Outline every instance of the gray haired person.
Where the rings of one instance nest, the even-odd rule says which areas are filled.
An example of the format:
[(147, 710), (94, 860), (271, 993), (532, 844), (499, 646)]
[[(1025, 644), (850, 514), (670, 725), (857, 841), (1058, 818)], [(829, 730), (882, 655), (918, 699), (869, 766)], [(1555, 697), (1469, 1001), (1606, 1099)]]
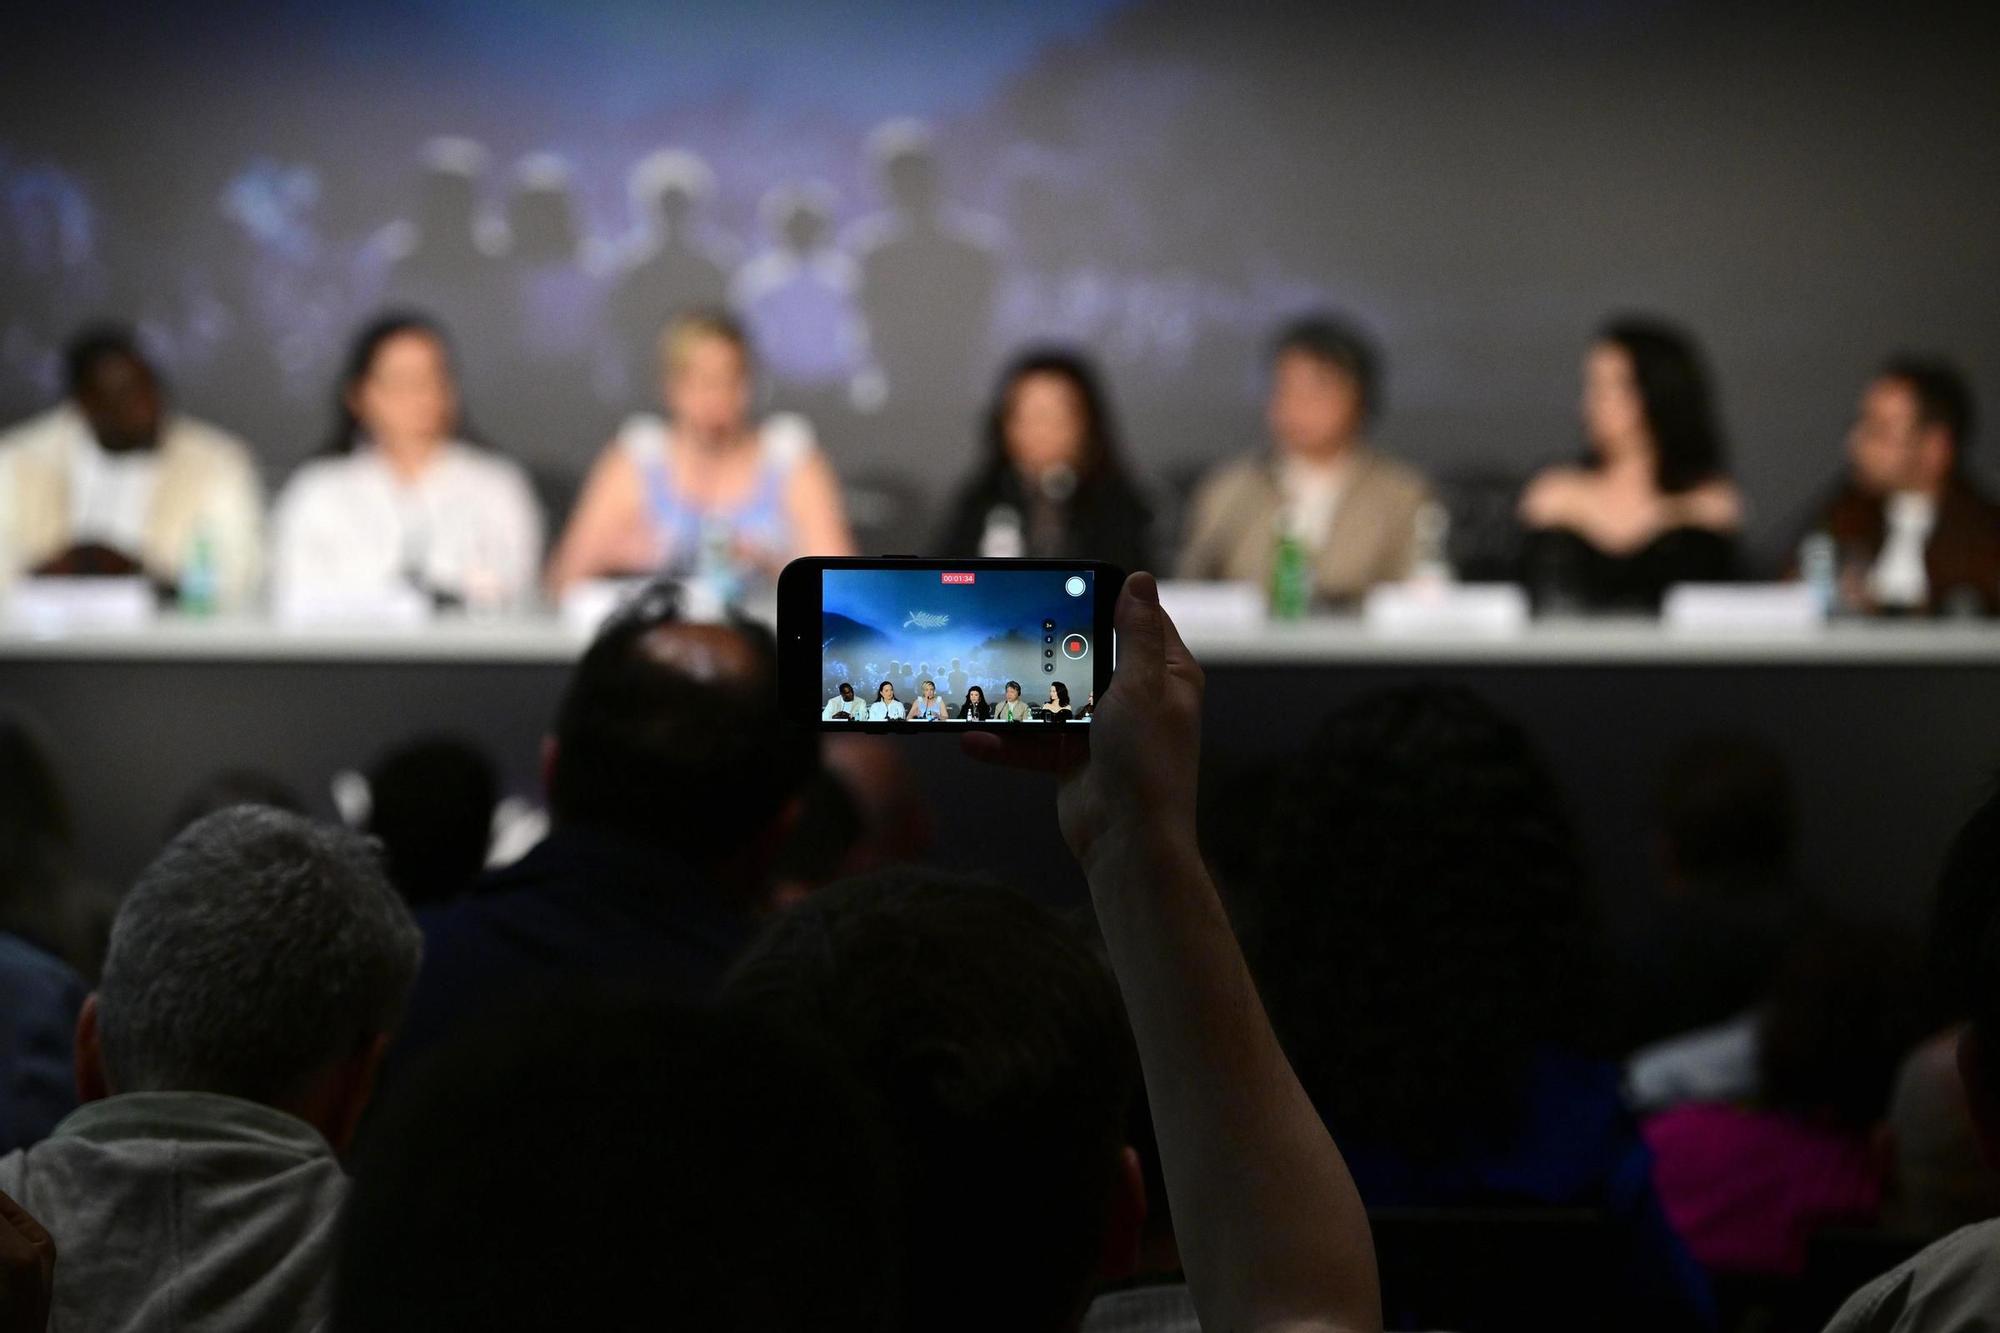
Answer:
[(0, 1159), (0, 1187), (40, 1219), (62, 1247), (49, 1328), (232, 1330), (312, 1329), (325, 1323), (337, 1221), (349, 1185), (339, 1163), (371, 1094), (377, 1068), (407, 1000), (420, 962), (421, 933), (380, 867), (373, 843), (357, 835), (269, 808), (239, 805), (191, 824), (141, 875), (116, 914), (102, 980), (79, 1017), (75, 1056), (81, 1106), (39, 1144)]

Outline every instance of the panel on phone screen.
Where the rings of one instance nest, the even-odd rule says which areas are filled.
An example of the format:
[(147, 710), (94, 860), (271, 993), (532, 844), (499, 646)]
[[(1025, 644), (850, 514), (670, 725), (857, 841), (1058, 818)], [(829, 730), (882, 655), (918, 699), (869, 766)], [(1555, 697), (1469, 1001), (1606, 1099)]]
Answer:
[(823, 572), (820, 665), (824, 720), (929, 722), (1018, 721), (1022, 723), (1088, 721), (1094, 675), (1094, 574), (1088, 570), (984, 568), (960, 570), (928, 569), (828, 569)]

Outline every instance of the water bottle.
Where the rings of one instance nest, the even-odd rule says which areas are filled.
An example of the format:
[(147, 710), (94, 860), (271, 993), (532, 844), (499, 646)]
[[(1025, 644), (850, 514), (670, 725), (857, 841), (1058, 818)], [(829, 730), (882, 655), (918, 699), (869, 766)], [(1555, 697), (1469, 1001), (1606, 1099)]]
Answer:
[(203, 527), (196, 530), (178, 582), (178, 608), (182, 614), (195, 617), (211, 616), (216, 611), (219, 598), (219, 578), (212, 539), (207, 529)]
[(1413, 557), (1409, 577), (1410, 582), (1430, 586), (1450, 585), (1454, 579), (1454, 570), (1449, 557), (1450, 516), (1444, 505), (1436, 501), (1428, 501), (1419, 508), (1414, 519)]
[(1815, 530), (1802, 540), (1797, 551), (1797, 565), (1801, 579), (1812, 591), (1815, 601), (1823, 615), (1831, 616), (1840, 610), (1838, 549), (1832, 535), (1822, 530)]
[(1269, 596), (1270, 615), (1272, 619), (1289, 621), (1303, 619), (1309, 607), (1311, 595), (1311, 574), (1307, 550), (1304, 542), (1287, 528), (1281, 528), (1276, 539)]

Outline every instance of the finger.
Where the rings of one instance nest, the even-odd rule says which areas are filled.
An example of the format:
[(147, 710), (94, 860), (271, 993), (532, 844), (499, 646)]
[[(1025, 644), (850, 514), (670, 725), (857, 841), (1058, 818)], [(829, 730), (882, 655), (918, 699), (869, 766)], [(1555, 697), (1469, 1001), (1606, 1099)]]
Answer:
[(1187, 647), (1176, 626), (1163, 607), (1156, 607), (1162, 634), (1162, 655), (1165, 668), (1169, 673), (1189, 680), (1200, 689), (1205, 683), (1204, 673), (1197, 660)]
[[(1076, 769), (1088, 759), (1087, 737), (1071, 733), (1066, 725), (1062, 736), (1024, 735), (1003, 735), (990, 732), (970, 732), (961, 737), (961, 751), (973, 759), (998, 766), (1061, 775)], [(1077, 727), (1077, 731), (1087, 731), (1087, 725)]]
[(53, 1254), (54, 1242), (44, 1227), (24, 1208), (4, 1191), (0, 1191), (0, 1230), (11, 1230), (36, 1249)]
[[(1113, 674), (1113, 687), (1119, 678), (1149, 682), (1157, 680), (1165, 665), (1164, 613), (1159, 606), (1157, 583), (1150, 573), (1138, 572), (1129, 576), (1125, 582), (1114, 610), (1114, 622), (1118, 638), (1117, 667)], [(1142, 682), (1141, 689), (1150, 687)]]

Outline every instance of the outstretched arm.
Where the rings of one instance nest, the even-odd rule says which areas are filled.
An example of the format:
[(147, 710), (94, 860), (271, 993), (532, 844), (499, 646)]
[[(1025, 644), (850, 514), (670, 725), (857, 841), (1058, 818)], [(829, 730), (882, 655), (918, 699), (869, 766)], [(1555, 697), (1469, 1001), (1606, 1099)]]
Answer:
[(1154, 579), (1142, 573), (1129, 579), (1116, 611), (1119, 669), (1087, 728), (1065, 729), (1060, 737), (966, 736), (968, 751), (1003, 762), (1061, 773), (1059, 808), (1064, 835), (1083, 866), (1137, 1040), (1186, 1272), (1204, 1329), (1260, 1332), (1380, 1329), (1379, 1294), (1366, 1214), (1342, 1159), (1276, 1040), (1220, 901), (1194, 842), (1202, 673), (1159, 604)]

